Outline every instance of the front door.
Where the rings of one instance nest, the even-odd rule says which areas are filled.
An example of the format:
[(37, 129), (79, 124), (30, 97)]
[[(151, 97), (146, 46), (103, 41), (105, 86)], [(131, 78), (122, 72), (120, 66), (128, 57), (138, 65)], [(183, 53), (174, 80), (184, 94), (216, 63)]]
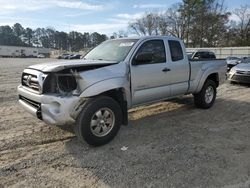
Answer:
[(136, 105), (153, 101), (159, 100), (163, 98), (166, 98), (170, 96), (170, 80), (168, 74), (168, 62), (166, 62), (166, 54), (164, 41), (160, 39), (155, 40), (150, 40), (143, 43), (139, 48), (134, 57), (132, 61), (134, 61), (138, 54), (152, 53), (152, 60), (145, 62), (136, 63), (136, 65), (130, 65), (131, 71), (131, 76), (132, 98), (132, 105)]

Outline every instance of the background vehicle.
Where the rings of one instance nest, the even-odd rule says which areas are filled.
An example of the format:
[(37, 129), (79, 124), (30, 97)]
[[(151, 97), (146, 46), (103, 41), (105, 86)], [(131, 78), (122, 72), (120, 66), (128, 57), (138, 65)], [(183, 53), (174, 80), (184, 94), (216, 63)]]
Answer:
[(43, 54), (38, 54), (37, 58), (45, 58), (45, 55)]
[(241, 63), (250, 63), (250, 57), (247, 57), (243, 59), (242, 58)]
[(242, 60), (240, 58), (236, 57), (227, 57), (226, 60), (228, 68), (228, 70), (229, 70), (236, 65), (240, 63), (239, 61)]
[(195, 52), (194, 51), (191, 55), (189, 51), (188, 56), (191, 61), (192, 60), (198, 59), (199, 60), (214, 59), (216, 59), (216, 57), (214, 53), (214, 52), (209, 51), (205, 50), (199, 50)]
[(66, 58), (69, 59), (81, 59), (81, 55), (79, 54), (73, 54), (71, 55), (70, 55)]
[(188, 57), (188, 59), (192, 59), (193, 53), (195, 52), (188, 52), (186, 53)]
[(27, 56), (23, 53), (21, 53), (20, 57), (22, 58), (26, 58)]
[(232, 82), (245, 83), (249, 83), (250, 85), (250, 57), (243, 59), (240, 64), (238, 64), (231, 69), (228, 75), (229, 75), (228, 79)]
[(238, 59), (237, 64), (244, 62), (247, 58), (248, 60), (248, 57), (241, 57), (243, 58), (239, 58), (239, 61)]
[(66, 59), (71, 55), (69, 54), (62, 54), (58, 56), (58, 59)]
[(213, 105), (216, 97), (216, 89), (220, 84), (224, 82), (226, 75), (226, 64), (225, 60), (189, 61), (186, 55), (184, 44), (180, 39), (172, 37), (160, 37), (126, 38), (106, 41), (101, 44), (88, 53), (83, 59), (79, 60), (50, 63), (34, 65), (24, 70), (22, 77), (22, 83), (18, 88), (19, 102), (26, 110), (35, 116), (49, 124), (59, 125), (64, 124), (75, 123), (75, 131), (79, 139), (93, 145), (102, 145), (112, 140), (117, 133), (121, 124), (128, 124), (128, 109), (137, 106), (183, 95), (189, 94), (193, 94), (195, 105), (199, 108), (208, 109)]

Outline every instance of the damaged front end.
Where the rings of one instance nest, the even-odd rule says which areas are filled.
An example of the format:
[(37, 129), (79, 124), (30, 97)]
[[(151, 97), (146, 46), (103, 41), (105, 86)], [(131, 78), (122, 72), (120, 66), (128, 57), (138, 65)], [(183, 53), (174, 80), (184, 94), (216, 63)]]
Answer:
[[(94, 87), (94, 91), (91, 96), (90, 94), (84, 96), (83, 93), (92, 86), (105, 80), (109, 80), (109, 79), (123, 76), (125, 71), (125, 64), (119, 64), (114, 62), (110, 62), (93, 60), (89, 63), (84, 60), (77, 62), (61, 62), (33, 65), (24, 70), (22, 76), (21, 83), (18, 87), (19, 102), (23, 107), (27, 111), (33, 115), (49, 124), (60, 125), (70, 124), (74, 123), (84, 104), (88, 98), (85, 98), (99, 94), (98, 93)], [(97, 91), (106, 91), (110, 84), (108, 85), (104, 85)]]
[(23, 73), (22, 78), (22, 85), (18, 86), (19, 102), (25, 109), (33, 115), (49, 124), (58, 125), (70, 124), (74, 123), (77, 116), (81, 109), (80, 108), (86, 99), (78, 97), (82, 91), (79, 81), (82, 85), (83, 79), (79, 75), (77, 71), (72, 69), (69, 69), (58, 72), (44, 73), (34, 70), (30, 69), (26, 69)]

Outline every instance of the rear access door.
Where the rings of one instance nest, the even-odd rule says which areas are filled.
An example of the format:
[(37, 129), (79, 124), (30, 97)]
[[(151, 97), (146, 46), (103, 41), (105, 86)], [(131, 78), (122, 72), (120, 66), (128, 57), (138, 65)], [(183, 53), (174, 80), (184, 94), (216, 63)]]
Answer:
[(185, 48), (182, 42), (178, 40), (170, 39), (169, 38), (168, 43), (169, 50), (167, 50), (168, 54), (167, 56), (169, 59), (168, 61), (170, 62), (168, 66), (171, 70), (168, 72), (168, 76), (171, 80), (171, 96), (176, 96), (185, 94), (187, 91), (189, 86), (190, 66), (189, 61), (187, 55), (185, 55)]

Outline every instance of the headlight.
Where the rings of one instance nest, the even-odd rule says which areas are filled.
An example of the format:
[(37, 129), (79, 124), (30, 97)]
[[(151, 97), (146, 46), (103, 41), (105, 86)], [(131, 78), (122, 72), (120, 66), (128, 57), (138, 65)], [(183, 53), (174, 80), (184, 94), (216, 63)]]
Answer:
[(231, 69), (229, 73), (230, 74), (232, 75), (236, 73), (236, 69), (234, 67), (232, 68)]

